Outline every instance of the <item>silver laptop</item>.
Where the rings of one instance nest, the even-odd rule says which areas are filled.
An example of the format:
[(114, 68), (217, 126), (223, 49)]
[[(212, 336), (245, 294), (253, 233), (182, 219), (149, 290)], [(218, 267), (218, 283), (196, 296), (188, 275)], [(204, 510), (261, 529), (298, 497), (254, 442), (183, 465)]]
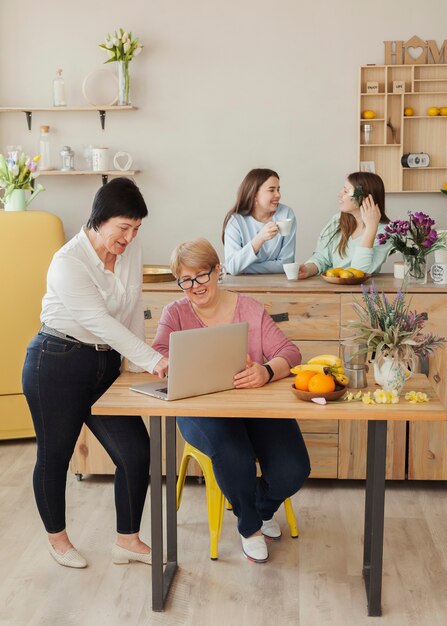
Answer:
[(233, 379), (235, 374), (243, 370), (246, 365), (248, 338), (248, 322), (216, 326), (172, 332), (169, 338), (169, 371), (167, 379), (147, 384), (130, 387), (131, 390), (166, 400), (173, 400), (212, 393), (233, 388)]

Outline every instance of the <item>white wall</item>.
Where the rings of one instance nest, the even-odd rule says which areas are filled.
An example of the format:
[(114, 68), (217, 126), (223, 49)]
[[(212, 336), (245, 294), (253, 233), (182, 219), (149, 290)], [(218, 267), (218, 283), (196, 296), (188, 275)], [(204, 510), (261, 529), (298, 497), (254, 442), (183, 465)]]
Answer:
[[(28, 152), (37, 152), (40, 124), (50, 123), (54, 152), (69, 143), (79, 157), (84, 145), (101, 144), (131, 153), (140, 172), (136, 177), (151, 213), (142, 230), (146, 263), (166, 263), (176, 242), (200, 235), (208, 237), (221, 251), (220, 233), (223, 217), (234, 201), (237, 187), (249, 168), (270, 167), (281, 173), (282, 201), (293, 208), (298, 219), (297, 260), (304, 260), (312, 251), (318, 232), (338, 207), (337, 195), (346, 174), (357, 169), (357, 117), (358, 67), (365, 63), (384, 63), (384, 40), (409, 39), (413, 34), (442, 43), (446, 37), (447, 4), (441, 0), (377, 0), (373, 3), (343, 0), (305, 2), (297, 0), (228, 0), (224, 3), (207, 0), (112, 0), (64, 2), (26, 0), (0, 3), (0, 106), (47, 106), (52, 104), (52, 80), (57, 66), (64, 69), (69, 105), (84, 105), (81, 88), (84, 75), (101, 66), (107, 55), (98, 46), (108, 32), (121, 26), (137, 35), (146, 48), (131, 64), (132, 99), (139, 111), (108, 114), (105, 133), (101, 132), (97, 113), (34, 113), (33, 130), (28, 134), (23, 114), (0, 114), (0, 149), (19, 142)], [(100, 183), (100, 177), (42, 178), (47, 190), (34, 201), (32, 208), (53, 211), (63, 219), (68, 238), (86, 221), (94, 194)], [(405, 216), (408, 210), (428, 210), (440, 227), (447, 228), (447, 198), (440, 194), (393, 194), (386, 196), (389, 217)], [(104, 67), (116, 70), (114, 63)]]

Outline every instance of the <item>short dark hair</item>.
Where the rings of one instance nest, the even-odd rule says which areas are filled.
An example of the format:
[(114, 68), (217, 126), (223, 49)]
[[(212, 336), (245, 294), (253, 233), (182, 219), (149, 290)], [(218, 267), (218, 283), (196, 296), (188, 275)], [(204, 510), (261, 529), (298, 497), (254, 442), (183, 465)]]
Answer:
[(111, 180), (100, 188), (95, 195), (93, 202), (91, 214), (87, 223), (87, 228), (97, 231), (100, 225), (105, 222), (114, 217), (126, 217), (132, 219), (142, 219), (148, 215), (148, 210), (146, 204), (140, 191), (136, 184), (130, 179), (126, 177), (119, 177)]

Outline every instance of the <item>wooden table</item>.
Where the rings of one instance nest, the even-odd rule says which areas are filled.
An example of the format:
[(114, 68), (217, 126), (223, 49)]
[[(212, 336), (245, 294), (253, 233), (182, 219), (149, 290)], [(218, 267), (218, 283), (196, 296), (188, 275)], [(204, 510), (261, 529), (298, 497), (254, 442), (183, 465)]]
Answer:
[[(133, 392), (129, 389), (129, 385), (140, 384), (154, 379), (152, 375), (124, 373), (93, 406), (92, 413), (100, 415), (121, 415), (150, 416), (151, 478), (151, 543), (153, 555), (152, 576), (152, 610), (162, 611), (172, 582), (178, 567), (177, 552), (176, 473), (175, 457), (176, 437), (175, 416), (222, 417), (255, 417), (312, 419), (363, 420), (368, 422), (367, 468), (364, 526), (363, 576), (365, 582), (369, 616), (381, 616), (381, 599), (384, 517), (387, 421), (403, 420), (416, 421), (447, 421), (447, 411), (436, 395), (427, 378), (421, 374), (414, 374), (407, 383), (407, 388), (426, 392), (430, 401), (422, 404), (411, 404), (402, 397), (398, 404), (365, 405), (360, 402), (335, 402), (320, 406), (312, 402), (300, 402), (291, 391), (292, 378), (284, 379), (254, 390), (233, 390), (187, 399), (168, 402)], [(163, 572), (163, 508), (161, 458), (162, 454), (161, 415), (166, 416), (166, 530), (167, 564)]]

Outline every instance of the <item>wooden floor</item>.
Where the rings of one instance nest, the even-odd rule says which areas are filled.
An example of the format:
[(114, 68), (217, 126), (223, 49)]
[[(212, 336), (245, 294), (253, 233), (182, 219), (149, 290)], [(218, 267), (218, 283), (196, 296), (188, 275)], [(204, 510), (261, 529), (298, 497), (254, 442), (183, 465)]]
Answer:
[[(362, 482), (310, 481), (293, 500), (301, 535), (296, 541), (289, 538), (283, 508), (277, 513), (285, 535), (282, 540), (270, 546), (271, 561), (265, 565), (255, 565), (243, 560), (233, 514), (226, 511), (218, 561), (213, 563), (208, 556), (208, 535), (204, 488), (195, 481), (186, 485), (179, 515), (179, 551), (180, 569), (165, 612), (156, 614), (150, 610), (150, 567), (139, 564), (116, 566), (111, 563), (110, 549), (114, 539), (113, 483), (110, 477), (89, 477), (80, 483), (69, 474), (67, 494), (68, 507), (67, 526), (73, 541), (90, 563), (86, 570), (73, 570), (56, 565), (45, 549), (45, 534), (36, 510), (31, 483), (35, 454), (34, 441), (0, 442), (0, 626), (138, 626), (148, 624), (210, 626), (325, 626), (362, 626), (367, 624), (397, 626), (445, 626), (447, 621), (447, 512), (446, 483), (391, 483), (387, 489), (386, 507), (383, 597), (383, 617), (368, 619), (361, 571), (364, 493)], [(143, 538), (148, 539), (149, 518), (145, 510)]]

